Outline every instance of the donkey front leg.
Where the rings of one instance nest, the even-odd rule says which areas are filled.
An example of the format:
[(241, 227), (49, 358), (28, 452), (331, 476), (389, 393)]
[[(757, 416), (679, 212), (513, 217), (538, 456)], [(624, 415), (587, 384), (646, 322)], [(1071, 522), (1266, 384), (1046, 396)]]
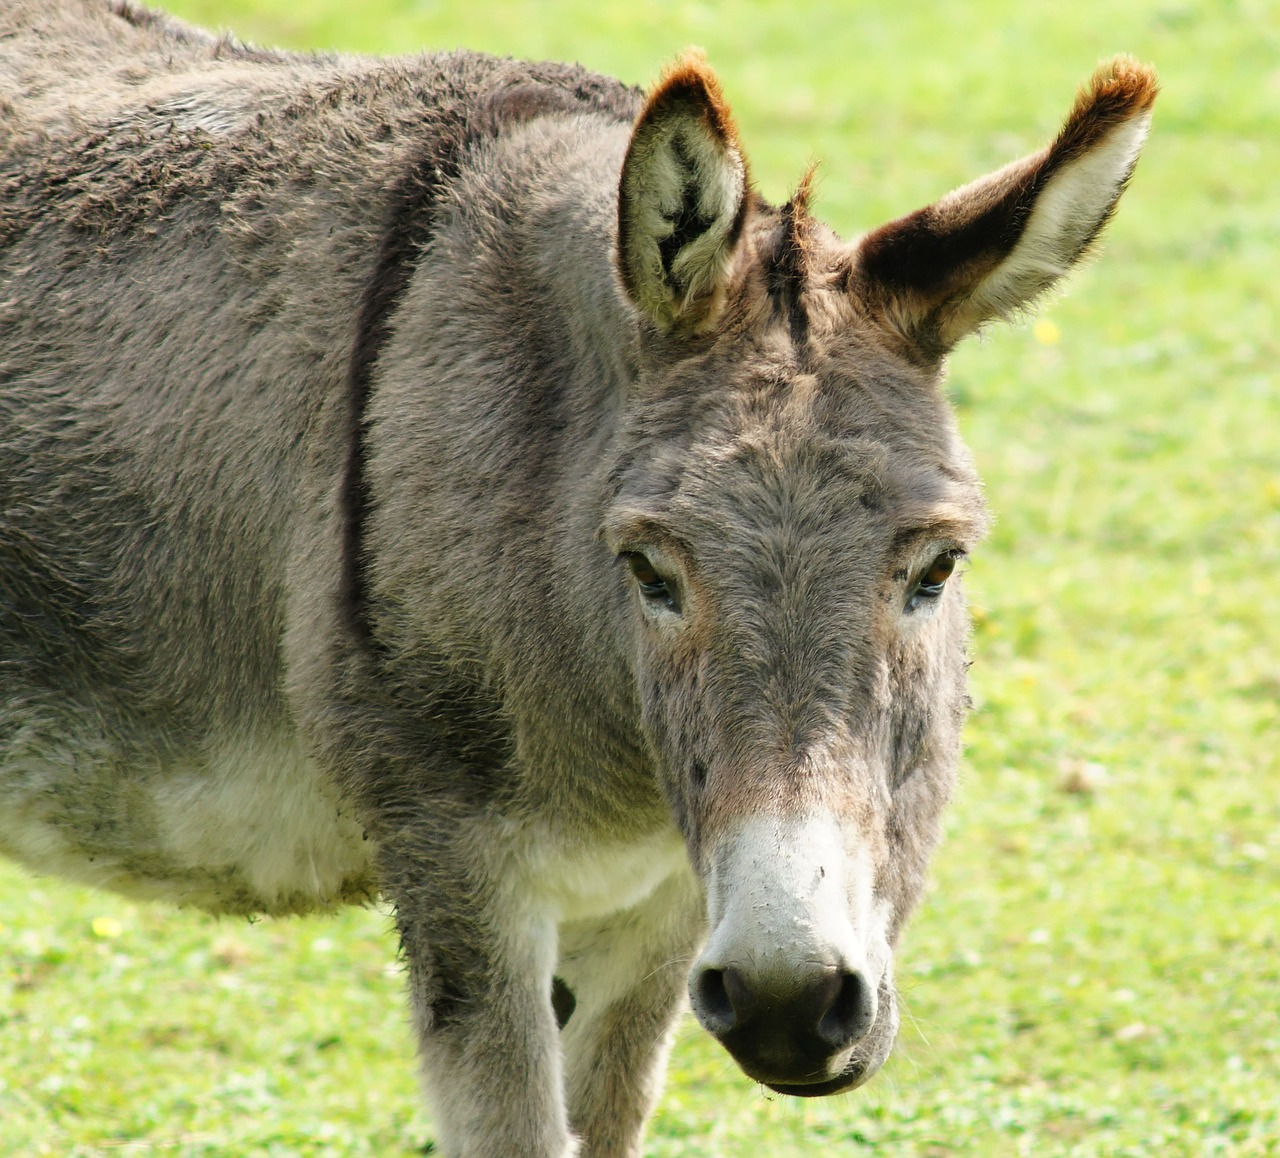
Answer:
[(426, 1089), (441, 1150), (447, 1158), (572, 1158), (577, 1152), (565, 1114), (558, 1033), (550, 998), (557, 934), (551, 918), (524, 910), (458, 848), (443, 852), (434, 844), (426, 856), (403, 848), (383, 857), (385, 890), (395, 904), (397, 923), (407, 961), (412, 1011), (420, 1043)]
[(566, 983), (577, 1001), (563, 1032), (569, 1117), (574, 1131), (582, 1139), (582, 1158), (640, 1158), (642, 1127), (660, 1092), (671, 1031), (684, 1002), (689, 971), (702, 939), (704, 922), (702, 897), (692, 874), (682, 873), (666, 881), (637, 907), (601, 920), (563, 926), (557, 975)]

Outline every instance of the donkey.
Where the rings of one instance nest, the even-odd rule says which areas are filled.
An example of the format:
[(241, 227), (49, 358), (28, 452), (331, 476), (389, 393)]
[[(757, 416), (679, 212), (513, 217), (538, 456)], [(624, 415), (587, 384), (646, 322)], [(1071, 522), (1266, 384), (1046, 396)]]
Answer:
[(683, 998), (751, 1079), (787, 1095), (830, 1095), (867, 1081), (895, 1042), (894, 946), (921, 887), (953, 779), (965, 699), (967, 626), (957, 569), (984, 529), (981, 489), (940, 387), (945, 355), (963, 336), (1041, 295), (1090, 248), (1130, 177), (1157, 91), (1153, 74), (1126, 58), (1098, 70), (1048, 147), (848, 244), (812, 217), (808, 181), (779, 209), (757, 196), (722, 89), (701, 57), (684, 55), (646, 95), (577, 68), (457, 54), (386, 60), (263, 52), (118, 0), (13, 0), (0, 19), (0, 848), (32, 870), (225, 914), (290, 914), (385, 896), (394, 907), (429, 1096), (444, 1153), (469, 1158), (635, 1157)]

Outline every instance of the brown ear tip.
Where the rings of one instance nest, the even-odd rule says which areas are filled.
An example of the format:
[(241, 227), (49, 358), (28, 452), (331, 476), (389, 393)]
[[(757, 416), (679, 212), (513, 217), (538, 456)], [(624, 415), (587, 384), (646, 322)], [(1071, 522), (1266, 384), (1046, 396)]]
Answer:
[(736, 128), (718, 77), (707, 61), (705, 51), (697, 47), (688, 47), (664, 68), (660, 78), (650, 91), (642, 118), (656, 109), (685, 101), (703, 105), (711, 115), (718, 128), (733, 140), (737, 139)]
[(1159, 91), (1159, 83), (1154, 69), (1129, 55), (1120, 55), (1104, 63), (1095, 71), (1088, 89), (1088, 96), (1093, 101), (1116, 101), (1136, 111), (1148, 111), (1153, 106)]
[(684, 88), (697, 86), (719, 88), (719, 83), (714, 71), (708, 63), (705, 50), (697, 46), (688, 46), (663, 68), (661, 75), (650, 93), (651, 98), (671, 88)]

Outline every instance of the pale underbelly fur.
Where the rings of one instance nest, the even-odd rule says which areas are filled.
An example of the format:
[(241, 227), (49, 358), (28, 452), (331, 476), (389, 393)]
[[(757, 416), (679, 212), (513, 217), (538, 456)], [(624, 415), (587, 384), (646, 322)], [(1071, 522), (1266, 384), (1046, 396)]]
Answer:
[(245, 736), (212, 745), (200, 754), (167, 757), (140, 750), (124, 752), (93, 730), (59, 713), (57, 719), (30, 714), (19, 727), (7, 729), (0, 748), (0, 851), (38, 873), (57, 875), (143, 899), (159, 899), (225, 913), (299, 913), (373, 897), (372, 842), (294, 737), (287, 735)]

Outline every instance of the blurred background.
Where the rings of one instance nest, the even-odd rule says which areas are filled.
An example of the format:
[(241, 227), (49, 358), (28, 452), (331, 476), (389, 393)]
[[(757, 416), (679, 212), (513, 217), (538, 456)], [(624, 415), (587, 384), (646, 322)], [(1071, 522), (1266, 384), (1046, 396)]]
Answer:
[[(819, 1155), (1280, 1155), (1280, 415), (1276, 276), (1280, 249), (1280, 6), (1270, 0), (1084, 0), (1054, 5), (1013, 1), (630, 3), (617, 0), (418, 0), (174, 0), (173, 13), (265, 45), (398, 54), (459, 48), (573, 61), (646, 85), (684, 45), (703, 45), (737, 114), (759, 189), (784, 200), (812, 159), (821, 160), (816, 212), (849, 239), (1049, 141), (1097, 61), (1123, 51), (1156, 65), (1164, 84), (1151, 140), (1098, 259), (1035, 316), (966, 345), (953, 360), (949, 387), (998, 520), (965, 577), (975, 617), (974, 711), (963, 775), (929, 893), (899, 953), (906, 1016), (897, 1055), (870, 1087), (838, 1099), (797, 1103), (754, 1087), (691, 1021), (682, 1031), (646, 1153), (656, 1156)], [(0, 1154), (407, 1155), (429, 1151), (432, 1125), (420, 1109), (394, 944), (385, 912), (249, 925), (133, 904), (0, 867)]]

